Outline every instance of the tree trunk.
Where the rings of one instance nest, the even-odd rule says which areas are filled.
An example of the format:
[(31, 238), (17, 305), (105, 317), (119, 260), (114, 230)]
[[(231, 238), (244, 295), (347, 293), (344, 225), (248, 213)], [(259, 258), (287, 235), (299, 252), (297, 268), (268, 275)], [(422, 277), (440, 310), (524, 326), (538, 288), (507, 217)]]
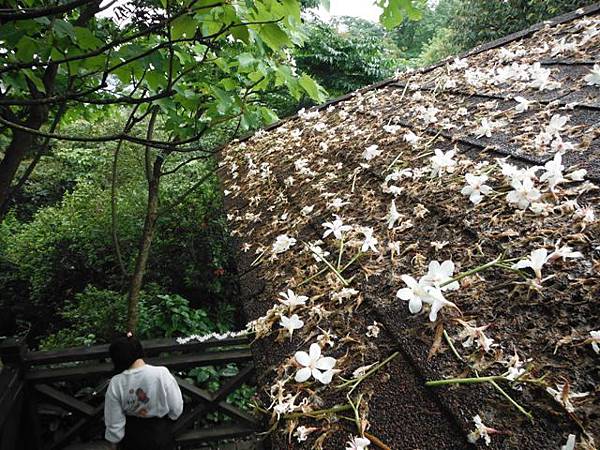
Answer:
[[(148, 197), (146, 213), (142, 235), (140, 241), (134, 272), (131, 279), (128, 294), (128, 310), (127, 325), (128, 331), (134, 333), (137, 327), (139, 312), (139, 297), (148, 260), (158, 214), (161, 172), (164, 159), (162, 154), (158, 153), (152, 165), (150, 161), (151, 149), (146, 146), (145, 156), (146, 172), (146, 176), (148, 183)], [(147, 132), (147, 139), (152, 140), (158, 109), (154, 109), (149, 122)]]
[(0, 164), (0, 222), (3, 220), (8, 210), (11, 191), (11, 185), (22, 162), (34, 141), (34, 136), (30, 134), (14, 130), (11, 141)]
[[(157, 176), (153, 177), (149, 182), (147, 209), (142, 236), (140, 242), (135, 268), (130, 283), (128, 295), (128, 316), (127, 325), (128, 331), (135, 332), (138, 323), (139, 303), (139, 297), (148, 260), (158, 214), (160, 178), (160, 172)], [(159, 155), (154, 164), (154, 174), (158, 165), (159, 171), (162, 166), (162, 159)]]

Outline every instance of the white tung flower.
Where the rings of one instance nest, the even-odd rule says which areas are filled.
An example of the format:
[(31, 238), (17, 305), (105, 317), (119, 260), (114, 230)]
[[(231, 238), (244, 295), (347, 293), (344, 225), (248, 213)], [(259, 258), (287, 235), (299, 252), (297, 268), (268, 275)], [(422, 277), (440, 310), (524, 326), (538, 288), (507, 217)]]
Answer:
[(535, 275), (538, 280), (542, 278), (541, 270), (543, 266), (548, 260), (548, 251), (544, 248), (533, 250), (527, 258), (519, 261), (517, 263), (513, 264), (512, 268), (517, 269), (529, 268), (534, 271)]
[(303, 327), (304, 323), (297, 314), (293, 314), (290, 318), (284, 315), (281, 315), (280, 320), (280, 324), (282, 328), (287, 329), (289, 333), (291, 338), (293, 334), (293, 331), (299, 329)]
[(369, 161), (378, 156), (382, 153), (382, 150), (379, 150), (379, 146), (375, 144), (366, 148), (363, 153), (362, 156), (365, 160)]
[(540, 181), (544, 182), (547, 181), (550, 189), (553, 190), (555, 186), (564, 180), (563, 174), (562, 172), (565, 167), (562, 163), (562, 157), (560, 153), (557, 153), (551, 161), (546, 162), (544, 166), (545, 172), (540, 177)]
[(390, 209), (387, 216), (388, 224), (388, 229), (393, 229), (396, 223), (402, 216), (397, 210), (394, 199), (391, 203)]
[(378, 241), (373, 235), (374, 231), (372, 227), (362, 227), (360, 231), (364, 235), (364, 239), (362, 243), (361, 252), (365, 253), (370, 250), (375, 253), (379, 253), (376, 247)]
[(306, 441), (308, 439), (308, 435), (317, 429), (317, 428), (312, 427), (300, 426), (295, 429), (294, 435), (299, 443), (302, 442)]
[(374, 320), (373, 324), (368, 326), (366, 336), (368, 337), (377, 338), (379, 335), (381, 330), (379, 326), (380, 324)]
[(576, 435), (572, 434), (569, 434), (566, 444), (561, 447), (561, 450), (575, 450), (576, 439)]
[(407, 131), (404, 135), (403, 138), (405, 142), (412, 146), (416, 145), (420, 139), (421, 138), (411, 131)]
[(360, 292), (352, 288), (346, 288), (348, 287), (344, 288), (339, 292), (336, 292), (331, 294), (331, 299), (335, 301), (338, 301), (338, 303), (342, 303), (343, 300), (349, 299), (358, 294)]
[(332, 357), (325, 357), (321, 356), (321, 347), (316, 343), (312, 343), (308, 353), (304, 351), (299, 351), (295, 353), (295, 360), (302, 367), (296, 372), (295, 381), (301, 383), (307, 381), (311, 376), (323, 384), (329, 384), (331, 381), (334, 374), (334, 368), (336, 363), (336, 359)]
[(402, 127), (399, 125), (384, 125), (383, 128), (385, 132), (392, 134), (396, 134)]
[(424, 125), (428, 125), (432, 123), (436, 123), (438, 120), (436, 116), (439, 111), (441, 111), (437, 108), (432, 106), (427, 108), (421, 107), (418, 110), (420, 119), (426, 124)]
[(301, 213), (302, 215), (306, 217), (310, 215), (313, 212), (315, 205), (310, 205), (312, 206), (306, 206), (302, 208)]
[(571, 401), (586, 397), (591, 393), (587, 392), (578, 393), (574, 392), (571, 392), (569, 384), (557, 384), (556, 389), (549, 387), (546, 388), (546, 391), (559, 403), (565, 408), (567, 412), (571, 413), (575, 413), (575, 406)]
[(444, 153), (441, 149), (434, 149), (434, 156), (430, 157), (431, 165), (431, 177), (440, 176), (446, 171), (450, 173), (453, 172), (457, 162), (453, 159), (455, 154), (455, 150), (450, 150)]
[(587, 170), (585, 169), (578, 169), (580, 170), (575, 170), (567, 174), (566, 173), (566, 177), (573, 181), (584, 181), (587, 174)]
[(589, 332), (590, 336), (590, 341), (592, 348), (596, 354), (600, 354), (600, 330), (595, 330), (597, 331), (591, 331)]
[(281, 303), (287, 306), (291, 309), (293, 309), (297, 306), (304, 306), (308, 298), (307, 296), (297, 295), (290, 289), (288, 289), (287, 292), (280, 292), (280, 296), (284, 299), (278, 299)]
[(474, 430), (468, 434), (467, 438), (470, 443), (475, 444), (478, 440), (483, 439), (487, 447), (491, 444), (491, 438), (489, 434), (490, 432), (494, 432), (495, 430), (484, 425), (480, 416), (477, 415), (472, 418), (475, 424), (475, 430)]
[(555, 249), (548, 257), (548, 262), (554, 261), (561, 258), (564, 262), (567, 258), (582, 258), (583, 254), (578, 251), (573, 251), (572, 247), (566, 245), (559, 248), (557, 243)]
[(411, 313), (415, 314), (421, 311), (424, 303), (430, 304), (431, 307), (429, 316), (430, 322), (435, 322), (439, 311), (445, 306), (457, 308), (455, 304), (445, 299), (440, 289), (429, 285), (421, 278), (418, 282), (411, 275), (402, 275), (400, 279), (409, 287), (398, 289), (396, 296), (403, 300), (409, 301), (409, 309)]
[(450, 282), (442, 287), (441, 285), (450, 281), (452, 278), (455, 268), (454, 263), (450, 260), (444, 260), (441, 264), (436, 260), (432, 260), (429, 264), (427, 274), (422, 277), (420, 281), (425, 285), (432, 286), (439, 288), (443, 291), (450, 290), (456, 290), (460, 287), (457, 281)]
[(535, 202), (541, 198), (541, 193), (534, 185), (533, 181), (526, 177), (522, 182), (515, 179), (513, 179), (511, 185), (513, 189), (507, 195), (507, 201), (511, 204), (516, 204), (518, 208), (525, 209), (533, 202)]
[(492, 188), (484, 184), (489, 178), (485, 175), (481, 175), (479, 176), (468, 172), (465, 176), (465, 180), (467, 184), (461, 189), (461, 194), (468, 196), (470, 201), (474, 204), (478, 204), (482, 201), (484, 196), (489, 194), (492, 190)]
[(344, 225), (340, 217), (334, 214), (335, 219), (331, 222), (326, 222), (321, 225), (326, 229), (323, 235), (323, 239), (331, 234), (333, 234), (336, 239), (341, 240), (344, 233), (352, 229), (352, 226), (348, 225)]
[(349, 204), (351, 203), (347, 201), (343, 201), (341, 198), (337, 197), (330, 202), (328, 206), (333, 209), (338, 210), (342, 208), (344, 206)]
[(366, 438), (363, 437), (353, 436), (350, 440), (346, 442), (346, 446), (345, 450), (367, 450), (367, 448), (370, 444), (370, 440)]
[(545, 129), (546, 133), (551, 134), (556, 134), (564, 130), (564, 128), (569, 120), (570, 120), (570, 116), (563, 116), (556, 114), (551, 117), (550, 122)]
[(458, 334), (458, 339), (463, 340), (462, 345), (466, 348), (472, 347), (475, 342), (477, 343), (477, 347), (482, 348), (485, 352), (489, 352), (494, 344), (494, 339), (488, 338), (484, 332), (490, 326), (488, 325), (478, 327), (471, 325), (471, 323), (458, 319), (458, 322), (463, 326), (463, 330)]
[(309, 249), (311, 252), (314, 259), (319, 262), (326, 258), (331, 253), (327, 251), (322, 249), (320, 245), (324, 243), (323, 242), (319, 240), (308, 244), (309, 245)]
[(522, 113), (528, 110), (530, 105), (532, 102), (528, 100), (521, 96), (517, 96), (513, 99), (518, 103), (514, 110), (519, 113)]
[(279, 254), (284, 252), (296, 244), (296, 239), (292, 238), (285, 234), (278, 236), (272, 246), (272, 250), (274, 254)]
[(588, 85), (593, 86), (600, 86), (600, 64), (594, 64), (593, 69), (590, 69), (590, 73), (585, 76), (584, 80)]
[(488, 138), (492, 136), (493, 131), (500, 126), (500, 123), (498, 122), (491, 121), (486, 118), (482, 118), (480, 125), (474, 132), (476, 138), (480, 138), (484, 136), (488, 137)]

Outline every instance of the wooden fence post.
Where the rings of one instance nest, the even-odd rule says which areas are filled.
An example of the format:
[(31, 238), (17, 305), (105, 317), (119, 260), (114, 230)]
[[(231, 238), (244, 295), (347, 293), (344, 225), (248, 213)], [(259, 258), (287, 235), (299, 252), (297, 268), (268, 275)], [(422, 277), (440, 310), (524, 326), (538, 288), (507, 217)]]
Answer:
[[(16, 449), (38, 450), (42, 448), (41, 429), (35, 398), (35, 394), (27, 382), (23, 382), (23, 407), (21, 408), (21, 417), (11, 425), (18, 428), (19, 435), (23, 438), (14, 444)], [(19, 378), (23, 379), (25, 368), (25, 359), (27, 352), (27, 345), (25, 339), (21, 337), (10, 337), (3, 340), (0, 344), (0, 358), (2, 365), (18, 371)]]

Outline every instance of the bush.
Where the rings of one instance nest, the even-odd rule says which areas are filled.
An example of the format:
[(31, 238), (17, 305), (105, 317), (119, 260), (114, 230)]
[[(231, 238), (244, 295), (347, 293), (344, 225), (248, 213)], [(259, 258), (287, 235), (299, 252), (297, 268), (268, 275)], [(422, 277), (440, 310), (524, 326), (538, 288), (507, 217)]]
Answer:
[[(65, 326), (57, 332), (43, 339), (40, 347), (45, 350), (76, 346), (84, 346), (110, 342), (115, 336), (126, 332), (127, 300), (126, 294), (104, 289), (98, 289), (89, 285), (83, 292), (76, 294), (72, 300), (67, 300), (60, 314)], [(160, 286), (149, 284), (140, 296), (140, 320), (137, 334), (140, 339), (183, 336), (195, 334), (205, 334), (215, 331), (221, 331), (228, 323), (217, 324), (210, 319), (205, 309), (192, 309), (187, 300), (177, 294), (162, 294)]]

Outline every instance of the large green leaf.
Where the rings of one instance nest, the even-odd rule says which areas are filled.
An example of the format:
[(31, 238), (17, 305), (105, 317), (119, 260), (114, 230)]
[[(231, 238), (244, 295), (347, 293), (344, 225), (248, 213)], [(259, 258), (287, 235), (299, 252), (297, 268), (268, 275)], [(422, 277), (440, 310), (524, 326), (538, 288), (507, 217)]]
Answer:
[(415, 7), (412, 0), (379, 0), (378, 5), (384, 9), (380, 17), (380, 21), (384, 27), (389, 30), (393, 29), (402, 24), (405, 15), (412, 20), (416, 20), (420, 18), (422, 14), (420, 10)]
[(172, 29), (172, 35), (173, 39), (189, 38), (193, 38), (195, 34), (198, 23), (189, 15), (185, 15), (178, 18), (173, 22)]
[(325, 96), (323, 92), (321, 87), (309, 76), (304, 74), (300, 77), (299, 82), (300, 86), (303, 88), (310, 97), (312, 99), (318, 102), (321, 102), (325, 100)]
[(76, 37), (77, 42), (80, 48), (87, 50), (96, 48), (102, 45), (102, 41), (93, 34), (88, 28), (78, 27), (74, 27), (74, 33)]
[(53, 32), (58, 38), (62, 38), (66, 36), (71, 37), (69, 38), (75, 39), (75, 35), (74, 28), (70, 23), (64, 20), (54, 20), (53, 27)]

